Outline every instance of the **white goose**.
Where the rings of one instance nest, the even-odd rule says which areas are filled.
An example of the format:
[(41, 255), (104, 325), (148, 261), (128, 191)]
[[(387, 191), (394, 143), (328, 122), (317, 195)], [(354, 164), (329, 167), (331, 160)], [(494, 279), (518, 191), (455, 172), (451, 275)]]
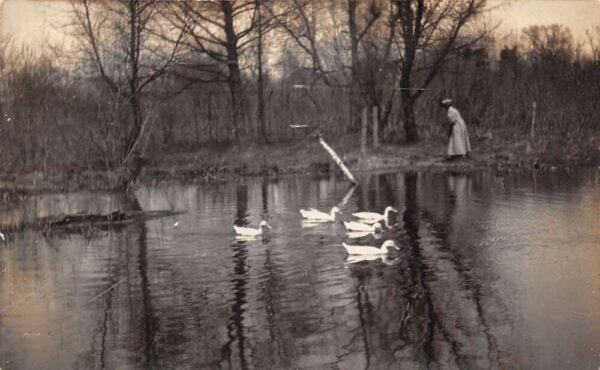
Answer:
[(329, 214), (317, 210), (313, 208), (308, 209), (300, 209), (300, 212), (303, 218), (310, 221), (320, 222), (328, 222), (335, 221), (335, 217), (336, 213), (341, 213), (338, 207), (333, 207)]
[(366, 222), (371, 223), (383, 220), (387, 221), (389, 216), (389, 212), (398, 212), (398, 210), (391, 206), (387, 206), (389, 207), (386, 207), (383, 214), (381, 214), (374, 212), (361, 212), (353, 213), (352, 215), (356, 217), (362, 221), (362, 222)]
[(399, 248), (393, 240), (387, 240), (382, 244), (380, 248), (378, 248), (371, 246), (365, 246), (349, 245), (343, 242), (342, 244), (346, 250), (349, 255), (384, 255), (388, 253), (388, 248), (392, 248), (398, 250)]
[(343, 222), (344, 225), (348, 231), (353, 231), (372, 232), (376, 232), (381, 230), (381, 224), (377, 222), (375, 224), (371, 225), (360, 222), (352, 221), (348, 221), (350, 222)]
[(233, 227), (237, 235), (246, 236), (258, 236), (263, 234), (263, 228), (267, 228), (271, 229), (271, 226), (264, 220), (260, 222), (258, 229), (246, 227), (242, 227), (234, 225)]

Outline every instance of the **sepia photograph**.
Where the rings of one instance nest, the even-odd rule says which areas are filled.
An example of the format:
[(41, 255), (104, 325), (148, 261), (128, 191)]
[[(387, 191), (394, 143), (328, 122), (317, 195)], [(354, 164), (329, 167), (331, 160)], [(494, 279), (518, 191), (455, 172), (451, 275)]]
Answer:
[(600, 370), (600, 0), (0, 0), (0, 370), (139, 369), (251, 370)]

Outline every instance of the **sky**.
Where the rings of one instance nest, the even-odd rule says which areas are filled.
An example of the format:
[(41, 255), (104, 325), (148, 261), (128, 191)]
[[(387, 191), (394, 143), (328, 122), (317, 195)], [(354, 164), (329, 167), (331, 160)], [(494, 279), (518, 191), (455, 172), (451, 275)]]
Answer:
[(493, 16), (500, 21), (502, 30), (508, 33), (512, 31), (517, 34), (524, 28), (531, 25), (538, 24), (544, 25), (556, 23), (568, 26), (571, 30), (576, 40), (585, 37), (585, 31), (591, 28), (595, 25), (600, 25), (600, 0), (514, 0), (510, 1), (494, 0), (488, 0), (488, 5), (492, 8)]
[[(491, 9), (492, 17), (499, 22), (501, 32), (518, 34), (522, 28), (535, 24), (547, 24), (558, 23), (568, 26), (576, 39), (585, 38), (585, 30), (595, 25), (600, 25), (600, 0), (488, 0), (488, 5)], [(27, 0), (0, 0), (0, 31), (4, 34), (9, 33), (18, 42), (23, 42), (35, 47), (42, 45), (46, 40), (59, 41), (63, 35), (54, 27), (66, 21), (65, 13), (70, 9), (69, 1)]]

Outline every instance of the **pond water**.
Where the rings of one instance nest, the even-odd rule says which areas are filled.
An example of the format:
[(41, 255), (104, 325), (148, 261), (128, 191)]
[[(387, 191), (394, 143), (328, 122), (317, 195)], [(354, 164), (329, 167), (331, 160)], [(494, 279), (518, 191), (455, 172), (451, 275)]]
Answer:
[[(491, 173), (402, 173), (362, 174), (358, 179), (364, 186), (352, 189), (342, 179), (299, 176), (272, 181), (246, 180), (216, 185), (162, 185), (138, 187), (133, 197), (120, 194), (88, 193), (41, 195), (26, 200), (19, 208), (0, 210), (3, 230), (16, 230), (13, 225), (60, 213), (107, 212), (119, 208), (183, 211), (179, 215), (134, 222), (112, 230), (50, 235), (31, 229), (10, 232), (0, 246), (0, 369), (139, 368), (244, 369), (489, 369), (599, 369), (600, 361), (600, 170), (553, 174), (523, 173), (498, 176)], [(381, 238), (348, 239), (342, 222), (358, 210), (381, 211), (390, 204), (399, 210)], [(389, 257), (361, 261), (349, 260), (341, 242), (378, 246), (386, 239), (394, 239), (401, 249)], [(313, 225), (302, 223), (298, 209), (312, 207), (327, 210), (336, 204), (343, 210), (337, 222)], [(232, 224), (256, 226), (265, 218), (273, 229), (257, 239), (236, 239)]]

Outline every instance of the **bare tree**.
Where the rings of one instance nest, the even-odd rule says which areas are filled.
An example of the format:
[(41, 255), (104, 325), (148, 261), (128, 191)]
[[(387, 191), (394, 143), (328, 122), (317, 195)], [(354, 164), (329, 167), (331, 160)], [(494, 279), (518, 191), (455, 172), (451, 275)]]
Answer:
[(593, 62), (600, 62), (600, 26), (597, 25), (591, 29), (586, 31), (586, 36), (590, 47), (592, 59)]
[(523, 30), (526, 47), (528, 48), (531, 62), (535, 65), (558, 65), (563, 66), (569, 64), (574, 56), (576, 47), (571, 32), (567, 27), (557, 24), (550, 25), (537, 25), (531, 26)]
[[(360, 69), (359, 47), (361, 42), (367, 33), (379, 18), (381, 13), (378, 2), (371, 0), (368, 4), (368, 9), (362, 13), (367, 13), (365, 25), (361, 29), (357, 17), (359, 17), (359, 4), (358, 0), (347, 0), (348, 29), (350, 38), (351, 60), (350, 105), (359, 112), (363, 101), (359, 98), (364, 95), (364, 84), (361, 84), (359, 71)], [(355, 122), (359, 122), (358, 117), (356, 113)]]
[(363, 56), (363, 62), (358, 65), (362, 93), (366, 102), (372, 106), (378, 108), (379, 134), (383, 136), (384, 131), (388, 124), (393, 109), (396, 90), (394, 88), (394, 77), (397, 71), (393, 58), (397, 56), (397, 52), (394, 48), (394, 42), (396, 38), (396, 29), (398, 25), (398, 15), (392, 2), (387, 2), (388, 6), (380, 8), (380, 15), (381, 21), (374, 24), (371, 31), (362, 42)]
[(255, 6), (257, 10), (256, 40), (257, 64), (257, 117), (262, 137), (266, 144), (270, 142), (267, 130), (265, 110), (265, 96), (264, 71), (263, 67), (264, 57), (264, 39), (266, 34), (271, 28), (269, 21), (265, 22), (265, 16), (262, 8), (264, 0), (255, 0)]
[(83, 46), (85, 54), (106, 85), (125, 102), (131, 111), (131, 120), (125, 129), (124, 142), (120, 163), (125, 164), (134, 152), (143, 132), (144, 118), (142, 99), (144, 90), (166, 73), (174, 60), (181, 38), (181, 33), (177, 38), (169, 53), (161, 60), (155, 59), (157, 45), (152, 44), (150, 29), (158, 11), (161, 2), (156, 0), (129, 0), (122, 2), (107, 1), (75, 0), (72, 4), (75, 32)]
[[(312, 69), (312, 86), (318, 81), (322, 81), (331, 88), (338, 89), (348, 89), (350, 121), (356, 123), (360, 122), (358, 113), (365, 104), (365, 95), (360, 76), (361, 50), (361, 44), (370, 31), (380, 18), (381, 14), (381, 2), (374, 0), (367, 1), (349, 0), (331, 0), (327, 1), (307, 0), (289, 0), (275, 3), (269, 10), (275, 22), (283, 32), (298, 46), (300, 51), (309, 59)], [(327, 60), (329, 49), (333, 50), (337, 59)], [(343, 23), (337, 20), (344, 19)], [(352, 125), (355, 129), (358, 125)]]
[[(233, 130), (235, 140), (239, 139), (240, 129), (239, 125), (244, 121), (244, 100), (241, 67), (241, 61), (247, 49), (253, 46), (256, 39), (263, 36), (267, 28), (264, 21), (261, 24), (261, 32), (254, 32), (257, 26), (261, 0), (220, 0), (218, 1), (186, 2), (175, 2), (171, 4), (170, 11), (165, 13), (165, 19), (176, 29), (185, 33), (183, 42), (188, 52), (188, 61), (195, 57), (208, 58), (209, 63), (202, 62), (198, 64), (188, 63), (183, 66), (212, 73), (216, 77), (215, 81), (226, 81), (230, 92)], [(175, 42), (172, 38), (164, 35), (165, 39)]]
[(275, 25), (293, 40), (300, 50), (308, 56), (312, 68), (313, 80), (313, 85), (317, 80), (322, 79), (326, 84), (331, 86), (332, 82), (329, 78), (329, 73), (324, 66), (318, 44), (320, 17), (324, 9), (323, 5), (325, 2), (314, 0), (291, 0), (287, 1), (273, 2), (266, 8), (272, 18)]
[[(414, 109), (415, 103), (432, 81), (438, 74), (453, 52), (472, 44), (485, 36), (485, 31), (477, 32), (467, 29), (484, 10), (486, 0), (391, 0), (395, 3), (399, 24), (398, 31), (400, 79), (399, 85), (404, 119), (404, 129), (407, 142), (416, 142), (419, 138)], [(417, 81), (417, 74), (420, 70), (422, 77)], [(473, 31), (469, 36), (465, 35), (466, 31)]]

